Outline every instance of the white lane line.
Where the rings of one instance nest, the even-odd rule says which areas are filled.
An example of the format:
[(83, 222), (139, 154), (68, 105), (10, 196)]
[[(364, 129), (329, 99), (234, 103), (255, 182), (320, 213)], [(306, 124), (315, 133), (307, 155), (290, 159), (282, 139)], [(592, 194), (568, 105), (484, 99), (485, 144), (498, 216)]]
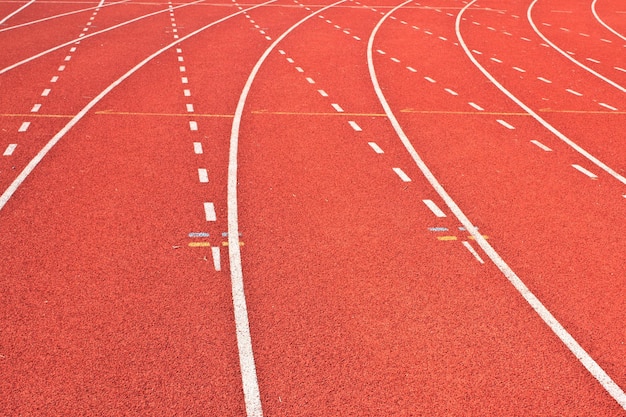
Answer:
[(547, 152), (551, 152), (553, 150), (537, 140), (531, 140), (530, 142), (532, 143), (541, 149)]
[(368, 145), (373, 149), (375, 153), (379, 154), (383, 154), (384, 152), (380, 146), (374, 142), (368, 142)]
[(590, 35), (585, 33), (580, 33), (578, 34), (584, 37), (590, 37)]
[(400, 168), (396, 167), (393, 168), (393, 170), (403, 182), (411, 182), (411, 178)]
[(291, 63), (292, 65), (295, 61), (291, 58), (286, 58), (287, 62)]
[(188, 84), (188, 82), (189, 82), (187, 77), (181, 77), (181, 82), (184, 84)]
[(497, 63), (503, 63), (503, 61), (501, 61), (501, 60), (494, 57), (492, 57), (489, 59)]
[(484, 111), (484, 108), (483, 108), (475, 103), (473, 102), (469, 102), (468, 104), (472, 107), (479, 111)]
[(476, 251), (471, 245), (468, 241), (462, 241), (462, 243), (466, 248), (475, 258), (479, 263), (484, 264), (484, 261), (479, 255)]
[(394, 57), (393, 57), (389, 59), (391, 59), (391, 61), (398, 63), (402, 62), (398, 59)]
[(593, 0), (591, 7), (593, 15), (599, 23), (614, 34), (619, 37), (623, 40), (626, 41), (626, 36), (620, 33), (616, 30), (604, 22), (600, 17), (597, 12), (596, 7), (597, 0)]
[(553, 82), (543, 77), (537, 77), (537, 79), (545, 83), (548, 83), (549, 84)]
[(66, 62), (70, 61), (72, 57), (73, 56), (69, 55), (65, 57), (64, 60)]
[(190, 121), (189, 124), (190, 130), (193, 131), (197, 131), (198, 129), (198, 125), (196, 121)]
[(357, 36), (353, 36), (354, 39), (358, 41), (361, 41), (361, 38)]
[(515, 66), (512, 67), (512, 68), (517, 71), (520, 72), (524, 73), (527, 71), (523, 69)]
[(482, 55), (482, 52), (481, 52), (477, 50), (473, 49), (472, 51), (473, 53), (478, 55)]
[(447, 215), (438, 207), (436, 203), (431, 200), (423, 200), (423, 203), (432, 211), (435, 216), (439, 218), (443, 218)]
[(326, 97), (328, 97), (328, 95), (324, 90), (320, 89), (319, 88), (318, 92), (321, 96)]
[(193, 113), (194, 112), (194, 108), (193, 104), (186, 104), (186, 108), (187, 112)]
[(336, 103), (331, 103), (331, 106), (338, 112), (344, 112), (344, 111), (340, 105)]
[(46, 97), (50, 94), (51, 90), (52, 89), (44, 89), (41, 95), (41, 96)]
[(219, 246), (217, 247), (211, 247), (212, 255), (213, 259), (214, 269), (217, 271), (221, 271), (221, 255), (220, 248)]
[(496, 121), (503, 126), (510, 130), (514, 130), (515, 128), (515, 127), (505, 121), (501, 119), (497, 119)]
[(55, 83), (59, 80), (59, 76), (53, 76), (50, 81), (51, 83)]
[(18, 132), (26, 132), (28, 129), (30, 125), (30, 122), (23, 122), (20, 127), (19, 126)]
[(0, 25), (4, 24), (5, 22), (11, 18), (16, 15), (29, 6), (36, 1), (34, 0), (32, 0), (30, 1), (6, 16), (1, 20), (0, 21)]
[(355, 131), (360, 132), (362, 131), (362, 128), (354, 121), (348, 121), (349, 124)]
[(217, 220), (217, 218), (214, 203), (210, 202), (205, 202), (204, 205), (205, 218), (207, 222), (208, 221), (213, 222)]
[(383, 55), (387, 54), (383, 51), (379, 49), (378, 48), (377, 52), (382, 55)]
[(179, 69), (180, 72), (186, 72), (186, 67), (184, 66), (180, 66)]
[(64, 71), (66, 67), (65, 65), (62, 65), (58, 67), (58, 71), (60, 72)]
[(452, 90), (448, 88), (443, 89), (450, 94), (454, 96), (458, 96), (458, 93), (453, 90)]
[(436, 80), (433, 79), (429, 77), (424, 77), (424, 79), (431, 83), (436, 83)]
[(612, 106), (602, 102), (597, 103), (601, 106), (613, 111), (617, 111), (618, 109)]
[(590, 171), (577, 164), (572, 164), (572, 167), (590, 178), (595, 179), (599, 178), (597, 176), (597, 175)]
[(185, 97), (190, 97), (191, 95), (191, 93), (189, 89), (185, 89), (184, 88), (183, 93)]
[(298, 66), (294, 68), (299, 72), (302, 73), (305, 71), (300, 67)]
[(199, 168), (198, 171), (199, 182), (202, 183), (208, 183), (209, 181), (208, 173), (207, 169), (201, 168)]
[(40, 109), (42, 105), (40, 104), (35, 104), (31, 110), (32, 113), (37, 113)]
[(11, 156), (14, 152), (17, 146), (17, 144), (9, 144), (5, 151), (4, 150), (3, 156)]
[(315, 81), (310, 77), (306, 77), (306, 81), (311, 84), (315, 84)]
[(603, 42), (608, 43), (612, 43), (612, 41), (607, 39), (601, 38), (600, 40)]
[(417, 71), (416, 69), (410, 66), (405, 67), (410, 71), (416, 73)]
[(586, 60), (587, 60), (594, 63), (600, 64), (601, 62), (595, 59), (591, 58), (586, 58)]
[(528, 42), (531, 42), (531, 39), (525, 37), (521, 37), (520, 39)]
[(203, 154), (203, 150), (202, 143), (198, 142), (194, 142), (193, 145), (194, 149), (194, 153), (197, 154)]
[(177, 58), (178, 62), (184, 62), (184, 57), (182, 56), (178, 56)]
[(183, 48), (176, 48), (176, 52), (179, 54), (181, 54), (183, 52), (182, 49)]
[(626, 73), (626, 69), (619, 67), (615, 66), (614, 69), (616, 69), (618, 71)]
[(76, 52), (77, 48), (78, 47), (73, 47), (70, 49), (70, 53), (72, 53)]
[(568, 89), (564, 90), (572, 94), (581, 97), (579, 96), (583, 96), (583, 94), (571, 89), (567, 88)]

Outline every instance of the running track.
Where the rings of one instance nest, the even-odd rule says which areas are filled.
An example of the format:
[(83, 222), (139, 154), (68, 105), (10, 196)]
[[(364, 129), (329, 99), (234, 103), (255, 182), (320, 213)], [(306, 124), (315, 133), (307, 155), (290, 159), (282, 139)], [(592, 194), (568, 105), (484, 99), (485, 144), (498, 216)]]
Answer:
[(0, 245), (0, 415), (431, 416), (613, 416), (626, 415), (626, 154), (624, 147), (626, 95), (626, 7), (617, 0), (461, 0), (308, 2), (304, 0), (155, 2), (154, 1), (0, 1)]

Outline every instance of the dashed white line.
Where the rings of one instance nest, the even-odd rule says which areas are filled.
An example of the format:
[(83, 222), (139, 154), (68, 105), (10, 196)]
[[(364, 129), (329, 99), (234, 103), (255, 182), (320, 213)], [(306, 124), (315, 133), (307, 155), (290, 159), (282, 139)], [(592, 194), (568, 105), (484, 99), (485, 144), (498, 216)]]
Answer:
[(182, 77), (181, 80), (182, 83), (184, 84), (188, 84), (188, 78), (186, 77)]
[(208, 183), (209, 181), (208, 173), (207, 169), (201, 168), (199, 168), (198, 171), (199, 182), (202, 183)]
[(287, 62), (291, 63), (292, 65), (295, 61), (291, 58), (286, 58)]
[(612, 106), (602, 102), (597, 103), (601, 106), (613, 111), (617, 111), (618, 109)]
[(417, 71), (416, 69), (410, 66), (405, 67), (410, 71), (416, 73)]
[(324, 91), (325, 90), (320, 89), (319, 88), (318, 92), (321, 96), (326, 97), (330, 96)]
[(197, 154), (203, 154), (203, 150), (202, 143), (198, 142), (194, 142), (193, 145), (194, 149), (194, 153)]
[(424, 79), (431, 83), (435, 83), (437, 82), (433, 79), (429, 77), (424, 77)]
[(443, 89), (450, 94), (454, 96), (458, 96), (458, 93), (453, 90), (452, 90), (448, 88)]
[(581, 97), (579, 96), (583, 96), (583, 94), (576, 91), (568, 88), (568, 89), (564, 90), (572, 94)]
[(379, 154), (383, 154), (384, 152), (380, 147), (379, 145), (374, 142), (368, 142), (368, 145), (373, 149), (375, 153)]
[(515, 128), (515, 127), (505, 121), (501, 119), (497, 119), (496, 121), (503, 126), (510, 130), (514, 130)]
[(432, 211), (435, 216), (439, 218), (443, 218), (447, 216), (446, 215), (432, 200), (423, 200), (423, 203)]
[(186, 67), (184, 66), (180, 66), (179, 69), (180, 72), (186, 72)]
[(477, 50), (473, 49), (472, 51), (473, 53), (478, 55), (482, 55), (482, 52), (481, 52)]
[(220, 247), (211, 247), (212, 255), (213, 259), (214, 269), (217, 271), (221, 271), (221, 264)]
[(294, 68), (299, 72), (303, 73), (304, 71), (301, 67), (298, 66)]
[(498, 63), (502, 63), (504, 61), (501, 61), (501, 60), (494, 57), (491, 57), (490, 60), (491, 60)]
[(344, 112), (343, 108), (338, 104), (336, 103), (331, 103), (331, 106), (338, 112)]
[(594, 63), (600, 64), (601, 62), (595, 59), (591, 58), (586, 58), (586, 60), (587, 60)]
[(191, 96), (191, 93), (189, 89), (184, 89), (183, 92), (184, 96), (189, 97)]
[(376, 50), (379, 54), (383, 55), (387, 54), (385, 52), (379, 49), (377, 50)]
[(214, 203), (210, 202), (205, 202), (204, 205), (205, 217), (206, 221), (212, 221), (212, 222), (217, 220)]
[(528, 42), (531, 42), (531, 39), (525, 37), (521, 37), (520, 39)]
[(46, 97), (50, 94), (51, 90), (52, 89), (44, 89), (41, 95), (41, 96)]
[(190, 121), (189, 124), (190, 130), (193, 131), (197, 131), (198, 129), (198, 125), (196, 121)]
[(551, 84), (549, 83), (551, 83), (553, 82), (543, 77), (537, 77), (537, 79), (543, 82)]
[(471, 245), (468, 241), (462, 241), (462, 243), (466, 248), (475, 258), (479, 263), (484, 264), (484, 261), (479, 255), (476, 251)]
[(306, 77), (306, 81), (311, 84), (315, 84), (315, 81), (310, 77)]
[(186, 104), (186, 108), (187, 112), (193, 113), (194, 112), (194, 108), (193, 104)]
[(362, 128), (354, 121), (348, 121), (349, 124), (354, 130), (358, 132), (362, 131)]
[(475, 103), (473, 102), (469, 102), (468, 104), (472, 107), (479, 111), (484, 111), (484, 108), (483, 108)]
[(72, 57), (69, 55), (65, 57), (64, 60), (65, 61), (67, 62), (71, 60)]
[(523, 69), (515, 66), (512, 67), (512, 68), (517, 71), (520, 72), (524, 73), (527, 71)]
[(59, 65), (58, 71), (60, 72), (64, 71), (66, 67), (64, 66), (66, 65), (61, 65), (60, 67)]
[(18, 132), (26, 132), (28, 129), (30, 125), (30, 122), (23, 122), (20, 127), (19, 126)]
[(398, 59), (394, 57), (393, 57), (391, 58), (390, 59), (394, 62), (399, 63), (402, 62)]
[(590, 178), (595, 179), (599, 178), (597, 176), (597, 175), (590, 171), (586, 169), (581, 166), (576, 164), (572, 164), (572, 167)]
[(40, 109), (42, 105), (40, 104), (35, 104), (31, 110), (32, 113), (37, 113)]
[(59, 76), (53, 76), (50, 81), (51, 83), (55, 83), (59, 80)]
[(178, 62), (184, 62), (184, 57), (182, 56), (178, 56), (177, 58)]
[(553, 150), (537, 140), (531, 140), (530, 142), (532, 143), (541, 149), (547, 152), (551, 152)]
[(17, 146), (17, 144), (9, 144), (5, 151), (4, 150), (3, 156), (11, 156), (14, 152)]
[(393, 168), (393, 170), (399, 177), (403, 182), (411, 182), (411, 178), (400, 168), (396, 167)]

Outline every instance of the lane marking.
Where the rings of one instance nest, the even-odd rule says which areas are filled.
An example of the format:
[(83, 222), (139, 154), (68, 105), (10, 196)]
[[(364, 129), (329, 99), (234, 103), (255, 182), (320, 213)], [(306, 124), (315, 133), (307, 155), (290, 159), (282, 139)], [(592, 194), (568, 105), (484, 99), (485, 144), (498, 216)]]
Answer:
[(303, 72), (305, 71), (301, 68), (302, 67), (296, 66), (295, 68), (297, 71), (302, 73)]
[(217, 220), (216, 212), (215, 210), (214, 203), (210, 202), (205, 202), (204, 204), (205, 220), (209, 222), (213, 222)]
[(315, 84), (315, 81), (310, 77), (306, 77), (306, 81), (311, 84)]
[(203, 238), (210, 237), (210, 234), (206, 232), (190, 232), (188, 235), (188, 237), (193, 238)]
[(180, 66), (179, 69), (180, 72), (186, 72), (186, 67), (184, 66)]
[(217, 247), (213, 247), (211, 248), (213, 260), (214, 268), (217, 272), (221, 271), (221, 257), (220, 248), (219, 246)]
[(431, 83), (435, 83), (437, 82), (433, 79), (429, 77), (424, 77), (424, 79)]
[(65, 65), (62, 65), (58, 67), (58, 71), (60, 72), (64, 71), (66, 67)]
[(431, 200), (425, 199), (427, 200), (422, 200), (425, 205), (432, 211), (435, 216), (439, 218), (443, 218), (447, 217), (445, 213), (438, 207), (436, 203)]
[(527, 71), (523, 69), (515, 66), (512, 67), (512, 68), (517, 71), (520, 72), (524, 73)]
[(613, 68), (621, 72), (625, 72), (626, 74), (626, 69), (619, 67), (616, 66)]
[(286, 58), (287, 62), (291, 63), (292, 65), (294, 62), (295, 61), (291, 58)]
[(197, 154), (203, 154), (203, 150), (202, 143), (198, 142), (194, 142), (193, 145), (194, 149), (194, 153)]
[(344, 111), (340, 105), (336, 103), (331, 103), (331, 106), (338, 112), (342, 112), (340, 113), (344, 112)]
[(489, 59), (497, 63), (502, 63), (504, 62), (494, 57), (492, 57)]
[(17, 146), (17, 144), (9, 144), (5, 151), (4, 150), (3, 156), (11, 156), (14, 152)]
[(602, 102), (597, 103), (601, 106), (602, 106), (610, 110), (617, 111), (618, 109), (612, 106)]
[(379, 154), (383, 154), (385, 152), (380, 148), (379, 144), (378, 146), (375, 142), (368, 142), (368, 144), (375, 152), (375, 153)]
[(348, 121), (349, 124), (355, 131), (360, 132), (362, 131), (362, 128), (354, 121)]
[(573, 169), (574, 168), (585, 175), (593, 179), (597, 179), (598, 178), (597, 175), (581, 166), (577, 164), (572, 164)]
[(530, 142), (532, 143), (541, 149), (547, 152), (551, 152), (553, 150), (537, 140), (531, 140)]
[(59, 76), (53, 76), (50, 81), (51, 83), (55, 83), (59, 80)]
[(184, 89), (183, 92), (184, 96), (189, 97), (191, 96), (191, 93), (189, 89)]
[(416, 69), (410, 66), (405, 67), (410, 71), (416, 73), (417, 71)]
[(501, 119), (497, 119), (496, 121), (503, 126), (510, 130), (514, 130), (515, 128), (515, 127), (505, 121)]
[(193, 104), (186, 104), (186, 108), (187, 112), (193, 113), (194, 112), (194, 108)]
[(483, 108), (475, 103), (473, 102), (469, 102), (468, 104), (472, 107), (479, 111), (484, 111), (484, 108)]
[(567, 88), (568, 89), (564, 90), (572, 94), (581, 97), (579, 96), (583, 96), (583, 94), (571, 89)]
[(322, 96), (325, 97), (329, 97), (329, 96), (324, 90), (320, 89), (319, 91), (318, 89), (318, 93)]
[(400, 168), (396, 167), (393, 168), (393, 170), (403, 182), (411, 182), (411, 178)]
[(452, 90), (448, 88), (443, 89), (450, 94), (454, 96), (458, 96), (458, 93), (453, 90)]
[(484, 261), (479, 255), (476, 251), (471, 245), (468, 241), (462, 241), (463, 246), (472, 254), (479, 263), (483, 264), (485, 263)]
[(211, 247), (210, 242), (189, 242), (188, 245), (190, 247)]
[(198, 125), (196, 121), (190, 121), (189, 124), (190, 130), (193, 131), (198, 131)]
[(39, 112), (40, 109), (42, 105), (40, 104), (35, 104), (31, 110), (32, 113), (36, 113)]
[(28, 129), (30, 125), (30, 122), (23, 122), (20, 127), (19, 126), (18, 132), (26, 132)]
[(393, 57), (389, 59), (391, 59), (391, 61), (398, 63), (402, 62), (398, 59), (394, 57)]
[(591, 58), (586, 58), (586, 60), (587, 60), (594, 63), (600, 64), (601, 62), (595, 59)]
[[(597, 0), (593, 0), (592, 4), (591, 5), (592, 12), (597, 21), (608, 30), (625, 41), (626, 41), (626, 36), (623, 35), (613, 28), (604, 22), (600, 17), (597, 12), (596, 7)], [(624, 13), (622, 12), (617, 12), (620, 13)]]
[(201, 168), (198, 169), (199, 182), (202, 183), (208, 183), (209, 181), (208, 173), (207, 169)]
[(537, 79), (543, 82), (550, 84), (553, 82), (543, 77), (537, 77)]
[(44, 89), (42, 93), (41, 94), (42, 97), (46, 97), (50, 95), (51, 89)]
[(35, 0), (30, 0), (30, 1), (6, 16), (2, 19), (0, 21), (0, 25), (4, 24), (5, 22), (22, 11), (29, 6), (35, 2)]
[(189, 82), (187, 77), (181, 77), (181, 82), (184, 84), (188, 84), (188, 82)]

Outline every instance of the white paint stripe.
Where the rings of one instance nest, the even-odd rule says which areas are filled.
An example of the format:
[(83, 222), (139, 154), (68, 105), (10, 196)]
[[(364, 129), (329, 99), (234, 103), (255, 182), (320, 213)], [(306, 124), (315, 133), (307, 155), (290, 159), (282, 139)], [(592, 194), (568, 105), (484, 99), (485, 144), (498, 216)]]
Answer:
[(78, 47), (73, 47), (70, 49), (70, 53), (72, 53), (76, 52), (77, 48)]
[[(431, 184), (436, 185), (441, 196), (445, 196), (444, 200), (488, 256), (541, 318), (612, 397), (619, 403), (622, 408), (626, 409), (626, 394), (593, 359), (567, 331), (506, 263), (489, 243), (476, 229), (465, 215), (432, 175), (426, 166)], [(460, 24), (463, 13), (469, 8), (475, 4), (477, 0), (472, 0), (460, 10), (457, 16), (455, 28), (459, 42), (470, 58), (472, 57), (460, 32)], [(488, 77), (497, 86), (526, 111), (547, 127), (542, 119), (505, 89), (489, 74)], [(566, 139), (572, 145), (576, 145), (551, 126), (550, 130), (563, 140)], [(474, 59), (475, 64), (486, 76), (488, 73)]]
[(399, 177), (403, 182), (411, 182), (411, 178), (400, 168), (396, 167), (391, 169), (393, 169), (393, 170)]
[(318, 89), (318, 92), (321, 96), (326, 97), (328, 97), (328, 95), (325, 91), (320, 89), (319, 91)]
[(472, 107), (479, 111), (484, 111), (484, 108), (483, 108), (475, 103), (473, 102), (469, 102), (468, 104)]
[(501, 63), (504, 62), (494, 57), (492, 57), (489, 59), (497, 63)]
[(482, 52), (478, 51), (474, 49), (473, 48), (472, 52), (478, 55), (482, 55)]
[(543, 77), (537, 77), (537, 79), (543, 82), (551, 84), (549, 83), (553, 83), (551, 81)]
[(184, 57), (182, 56), (178, 56), (177, 58), (178, 62), (184, 62)]
[(431, 83), (436, 83), (436, 81), (430, 77), (424, 77), (424, 79)]
[(361, 41), (361, 38), (357, 36), (353, 36), (354, 39), (358, 41)]
[(613, 28), (607, 24), (601, 19), (596, 10), (596, 6), (597, 0), (593, 0), (591, 7), (594, 16), (599, 23), (614, 34), (619, 37), (623, 40), (626, 41), (626, 36), (623, 35)]
[(394, 57), (390, 58), (393, 62), (400, 63), (400, 60)]
[(462, 243), (466, 248), (475, 258), (479, 263), (484, 264), (484, 261), (479, 255), (476, 251), (471, 245), (468, 241), (463, 241)]
[(202, 143), (198, 142), (194, 142), (193, 145), (194, 149), (194, 153), (197, 154), (203, 154), (203, 150)]
[(196, 121), (191, 121), (189, 122), (190, 130), (193, 131), (197, 131), (198, 129), (198, 125)]
[(11, 156), (14, 152), (17, 146), (17, 144), (9, 144), (5, 151), (4, 150), (3, 156)]
[(377, 52), (382, 55), (383, 55), (387, 54), (383, 51), (379, 49), (378, 48)]
[(46, 97), (50, 94), (51, 90), (52, 89), (44, 89), (41, 95), (41, 96)]
[(287, 62), (292, 63), (293, 65), (294, 61), (292, 58), (287, 58), (287, 60), (286, 58)]
[(300, 67), (298, 66), (294, 68), (299, 72), (301, 72), (301, 73), (305, 71)]
[(575, 64), (619, 90), (626, 93), (626, 88), (613, 81), (602, 75), (590, 68), (586, 66), (577, 60), (561, 49), (547, 38), (544, 34), (540, 32), (538, 27), (535, 24), (532, 17), (532, 11), (534, 7), (538, 0), (533, 0), (533, 1), (527, 10), (527, 18), (533, 29), (541, 38), (555, 50)]
[(348, 123), (355, 131), (360, 132), (362, 131), (362, 128), (354, 121), (349, 121)]
[(383, 154), (384, 152), (380, 147), (379, 145), (378, 145), (374, 142), (368, 142), (368, 145), (378, 154)]
[(181, 82), (184, 84), (188, 84), (188, 82), (189, 82), (187, 77), (181, 77)]
[(194, 112), (194, 108), (193, 104), (186, 104), (186, 108), (187, 112)]
[(221, 271), (221, 255), (220, 248), (219, 246), (217, 247), (211, 247), (212, 255), (213, 259), (214, 269), (217, 271)]
[(499, 119), (495, 120), (500, 124), (508, 129), (513, 130), (515, 129), (515, 127), (505, 121), (501, 119)]
[(552, 150), (552, 149), (542, 143), (537, 140), (531, 140), (530, 142), (537, 146), (543, 150), (547, 152), (553, 151)]
[(315, 84), (315, 81), (310, 77), (306, 77), (307, 82), (311, 84)]
[(512, 67), (512, 68), (517, 71), (520, 72), (524, 73), (527, 71), (523, 69), (515, 66)]
[(208, 183), (209, 181), (208, 173), (207, 169), (201, 168), (198, 169), (199, 182), (202, 183)]
[(572, 167), (579, 171), (580, 172), (593, 179), (597, 179), (597, 175), (590, 171), (577, 164), (572, 164)]
[(184, 66), (180, 66), (179, 69), (180, 72), (186, 72), (186, 67)]
[(416, 69), (410, 66), (405, 67), (410, 71), (416, 73), (417, 71)]
[(587, 60), (594, 63), (600, 64), (601, 62), (595, 59), (591, 58), (586, 58), (586, 60)]
[(616, 66), (613, 68), (621, 72), (625, 72), (626, 74), (626, 69), (619, 67)]
[(58, 81), (59, 77), (60, 76), (53, 76), (50, 81), (52, 83), (56, 83)]
[(26, 132), (28, 129), (30, 125), (30, 122), (23, 122), (20, 127), (19, 126), (18, 132)]
[(176, 48), (176, 52), (179, 54), (181, 54), (183, 52), (182, 49), (183, 48)]
[(30, 1), (6, 16), (1, 20), (0, 21), (0, 25), (4, 24), (5, 22), (22, 11), (23, 10), (32, 4), (36, 0), (32, 0)]
[(453, 90), (452, 90), (448, 88), (443, 89), (450, 94), (454, 96), (458, 96), (458, 93)]
[(447, 216), (446, 215), (432, 200), (425, 199), (427, 200), (423, 200), (424, 204), (432, 211), (435, 216), (439, 218), (443, 218)]
[(331, 103), (331, 106), (338, 112), (344, 112), (344, 111), (340, 105), (336, 103)]
[(191, 93), (189, 89), (184, 89), (183, 92), (184, 96), (189, 97), (191, 96)]
[(214, 204), (215, 203), (209, 202), (205, 202), (204, 205), (205, 218), (207, 222), (208, 221), (213, 222), (217, 220)]
[(42, 105), (40, 104), (35, 104), (31, 110), (32, 113), (37, 113), (40, 109)]
[(61, 65), (60, 67), (59, 65), (58, 71), (60, 72), (64, 71), (66, 67), (65, 65)]
[(71, 60), (72, 57), (73, 56), (69, 55), (65, 57), (64, 60), (65, 61), (67, 62)]
[(617, 111), (618, 109), (612, 106), (602, 102), (597, 103), (601, 106), (606, 108), (610, 110)]
[(531, 39), (525, 37), (521, 37), (520, 39), (528, 42), (531, 42)]
[(564, 90), (574, 95), (579, 96), (583, 96), (583, 94), (576, 91), (568, 88), (568, 89)]

